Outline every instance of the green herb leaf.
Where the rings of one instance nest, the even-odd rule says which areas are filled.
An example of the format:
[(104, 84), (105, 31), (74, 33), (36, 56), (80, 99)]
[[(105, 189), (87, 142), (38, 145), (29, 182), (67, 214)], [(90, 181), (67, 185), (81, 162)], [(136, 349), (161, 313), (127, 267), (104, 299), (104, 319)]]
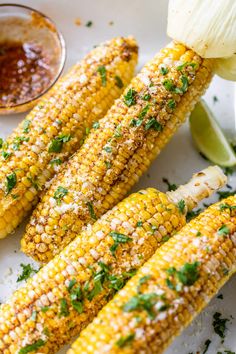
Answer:
[(228, 226), (227, 225), (223, 225), (218, 229), (217, 234), (220, 236), (227, 236), (230, 232), (230, 230)]
[(143, 223), (142, 221), (138, 221), (136, 224), (136, 227), (142, 227)]
[(167, 67), (163, 66), (161, 66), (160, 71), (160, 72), (162, 75), (166, 75), (169, 71), (169, 69)]
[(0, 139), (0, 150), (3, 146), (4, 140), (1, 138)]
[(176, 108), (176, 103), (174, 99), (170, 99), (167, 103), (167, 105), (171, 110), (172, 108), (172, 110)]
[(141, 111), (138, 117), (139, 119), (143, 119), (147, 113), (150, 107), (150, 104), (147, 104)]
[(213, 315), (213, 320), (212, 324), (215, 332), (223, 341), (225, 337), (225, 333), (227, 329), (226, 325), (229, 320), (229, 319), (224, 318), (220, 317), (223, 315), (221, 313), (217, 312)]
[(145, 126), (145, 130), (154, 129), (156, 131), (162, 131), (163, 128), (161, 124), (153, 117), (151, 118), (150, 118), (148, 122), (147, 122)]
[(53, 159), (48, 163), (51, 165), (61, 165), (62, 164), (62, 160), (59, 158), (55, 158)]
[(12, 146), (13, 150), (18, 151), (20, 147), (20, 144), (23, 142), (28, 142), (29, 140), (29, 138), (28, 137), (20, 136), (15, 138), (14, 138)]
[(198, 63), (190, 62), (186, 62), (181, 65), (177, 66), (176, 70), (177, 69), (179, 71), (181, 71), (188, 66), (190, 66), (194, 69), (196, 68), (197, 64)]
[(111, 153), (112, 152), (112, 148), (110, 146), (106, 146), (102, 149), (108, 153)]
[(116, 75), (115, 77), (116, 85), (118, 88), (123, 88), (124, 85), (123, 82), (120, 77)]
[(142, 98), (143, 100), (148, 101), (150, 100), (151, 96), (149, 93), (148, 93), (144, 94), (144, 96)]
[(145, 284), (150, 278), (151, 280), (151, 275), (146, 275), (142, 277), (139, 279), (139, 285)]
[(17, 182), (17, 177), (15, 172), (12, 173), (6, 176), (6, 194), (8, 195), (15, 186)]
[(158, 295), (154, 293), (149, 293), (145, 294), (138, 294), (132, 297), (122, 308), (124, 312), (141, 311), (146, 311), (150, 319), (154, 319), (155, 318), (154, 307), (158, 299)]
[(69, 311), (67, 302), (65, 298), (62, 298), (60, 301), (60, 308), (59, 317), (68, 317), (69, 315)]
[(178, 203), (178, 205), (177, 205), (179, 210), (181, 214), (184, 214), (185, 212), (185, 202), (182, 198)]
[(163, 81), (163, 85), (167, 91), (174, 91), (175, 87), (175, 85), (172, 79), (167, 79)]
[(98, 122), (94, 122), (92, 126), (94, 129), (98, 129), (100, 127), (100, 123)]
[(177, 185), (175, 184), (170, 183), (168, 179), (166, 178), (162, 178), (162, 181), (167, 185), (168, 189), (168, 191), (175, 191), (177, 189)]
[(119, 126), (121, 125), (117, 126), (114, 134), (114, 137), (119, 138), (122, 136), (121, 130), (121, 126)]
[(57, 153), (61, 152), (62, 148), (63, 148), (63, 144), (71, 140), (71, 135), (67, 135), (61, 134), (61, 135), (53, 139), (50, 144), (48, 150), (49, 153), (55, 152)]
[(43, 306), (45, 307), (41, 307), (41, 311), (44, 313), (45, 313), (51, 308), (48, 306)]
[(72, 288), (73, 288), (76, 283), (76, 279), (74, 278), (71, 280), (70, 281), (68, 287), (68, 291), (70, 292)]
[(92, 21), (88, 21), (85, 26), (87, 27), (91, 27), (93, 24), (93, 22)]
[(98, 69), (99, 70), (97, 70), (101, 77), (102, 82), (102, 86), (105, 87), (107, 83), (106, 73), (106, 69), (105, 66), (99, 66)]
[(134, 339), (135, 338), (135, 334), (130, 334), (124, 337), (120, 337), (120, 338), (116, 343), (116, 344), (119, 348), (123, 348), (127, 345), (131, 343)]
[(68, 190), (65, 188), (61, 186), (59, 186), (55, 192), (53, 197), (57, 202), (57, 204), (60, 204), (62, 199), (63, 199), (64, 196), (68, 194)]
[(115, 251), (116, 251), (119, 245), (120, 244), (125, 243), (133, 240), (129, 237), (121, 233), (120, 233), (113, 231), (108, 234), (113, 238), (114, 242), (114, 243), (110, 248), (111, 252), (113, 256), (115, 255)]
[(205, 348), (202, 354), (205, 354), (208, 350), (211, 343), (211, 340), (207, 339), (204, 344), (205, 346)]
[(94, 220), (98, 220), (97, 219), (96, 215), (94, 211), (93, 204), (91, 202), (87, 202), (87, 204), (91, 218)]
[(27, 345), (19, 350), (18, 354), (25, 354), (30, 353), (35, 351), (47, 343), (44, 340), (40, 339), (38, 340), (33, 344)]
[(13, 154), (5, 151), (2, 151), (2, 155), (5, 161), (6, 160)]
[(38, 272), (38, 270), (36, 270), (29, 264), (25, 264), (21, 263), (20, 265), (22, 269), (22, 271), (21, 275), (18, 276), (17, 281), (18, 282), (25, 280), (26, 280), (33, 274)]
[(134, 89), (130, 88), (132, 89), (129, 89), (127, 93), (124, 96), (124, 103), (129, 107), (136, 104), (136, 99), (137, 93)]
[(222, 211), (228, 209), (231, 211), (234, 210), (236, 210), (236, 205), (234, 205), (232, 206), (227, 203), (223, 203), (225, 204), (220, 204), (220, 210)]
[(24, 133), (28, 133), (29, 132), (29, 128), (31, 123), (31, 121), (26, 119), (23, 121), (23, 131)]
[(185, 263), (185, 265), (177, 272), (177, 276), (180, 282), (184, 285), (190, 286), (192, 285), (198, 280), (199, 276), (199, 272), (198, 267), (200, 263), (196, 261), (192, 263)]
[(133, 119), (130, 121), (130, 125), (134, 127), (138, 127), (141, 126), (141, 125), (143, 121), (143, 119)]

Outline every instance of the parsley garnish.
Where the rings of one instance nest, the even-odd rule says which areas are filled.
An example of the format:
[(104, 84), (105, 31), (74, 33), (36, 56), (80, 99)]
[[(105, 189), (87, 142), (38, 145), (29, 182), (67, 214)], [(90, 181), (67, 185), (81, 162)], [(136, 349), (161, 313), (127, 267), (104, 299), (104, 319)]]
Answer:
[(12, 146), (13, 150), (18, 151), (20, 147), (20, 144), (23, 142), (28, 142), (29, 140), (29, 138), (22, 136), (14, 138)]
[(116, 344), (119, 348), (123, 348), (127, 345), (131, 343), (134, 339), (135, 338), (135, 334), (130, 334), (124, 337), (120, 337), (120, 338), (116, 343)]
[(142, 310), (146, 311), (150, 319), (154, 319), (155, 318), (155, 314), (153, 310), (154, 307), (158, 299), (158, 295), (154, 293), (149, 293), (145, 294), (138, 294), (134, 296), (123, 306), (123, 312), (142, 311)]
[(57, 165), (61, 165), (62, 164), (62, 160), (59, 158), (55, 158), (53, 159), (48, 163), (51, 165), (55, 165), (53, 164)]
[(163, 179), (162, 177), (162, 181), (167, 185), (168, 189), (168, 191), (175, 191), (177, 189), (177, 185), (175, 184), (170, 183), (168, 179), (164, 177)]
[(92, 21), (88, 21), (85, 26), (87, 27), (91, 27), (93, 24), (93, 22)]
[(29, 129), (31, 122), (30, 120), (25, 119), (23, 123), (23, 131), (24, 133), (28, 133), (29, 131)]
[(27, 345), (24, 347), (20, 349), (18, 354), (26, 354), (34, 351), (38, 349), (43, 346), (43, 345), (47, 343), (44, 340), (40, 339), (38, 340), (34, 343), (29, 345)]
[(194, 70), (197, 65), (197, 63), (190, 62), (186, 62), (181, 65), (177, 66), (177, 71), (181, 71), (188, 66), (191, 66)]
[(1, 138), (0, 139), (0, 150), (3, 146), (4, 140)]
[(97, 72), (98, 70), (98, 72), (100, 75), (102, 82), (102, 86), (105, 87), (107, 83), (106, 73), (106, 69), (105, 66), (99, 66)]
[(94, 122), (92, 126), (94, 129), (98, 129), (100, 126), (99, 122)]
[(216, 297), (219, 299), (223, 299), (223, 294), (220, 294)]
[(132, 88), (130, 89), (129, 89), (127, 93), (124, 96), (124, 103), (129, 107), (136, 104), (136, 100), (137, 92)]
[(138, 221), (136, 224), (136, 227), (142, 227), (143, 223), (142, 221)]
[(133, 119), (130, 121), (130, 125), (134, 127), (138, 127), (142, 124), (143, 120), (144, 119)]
[(48, 306), (43, 306), (45, 307), (41, 307), (41, 311), (44, 313), (45, 313), (51, 308)]
[(216, 193), (219, 195), (219, 200), (227, 198), (230, 196), (234, 196), (232, 195), (236, 194), (236, 190), (232, 190), (234, 191), (220, 191)]
[(87, 204), (91, 218), (95, 220), (97, 220), (97, 219), (96, 215), (94, 211), (93, 204), (91, 202), (87, 202)]
[(236, 205), (234, 205), (232, 206), (227, 203), (223, 204), (220, 204), (220, 210), (222, 211), (226, 209), (229, 209), (231, 211), (236, 209)]
[(151, 96), (149, 93), (148, 93), (144, 94), (145, 95), (141, 98), (146, 101), (150, 100)]
[(129, 237), (121, 233), (115, 232), (116, 231), (111, 231), (109, 234), (113, 239), (114, 240), (114, 244), (110, 247), (110, 250), (113, 256), (114, 256), (117, 249), (119, 245), (120, 244), (125, 243), (133, 240)]
[(178, 271), (175, 267), (171, 267), (168, 269), (166, 271), (171, 278), (167, 278), (166, 281), (167, 286), (172, 290), (181, 291), (183, 286), (190, 286), (192, 285), (198, 280), (199, 276), (199, 272), (198, 267), (200, 263), (196, 261), (192, 263), (185, 263), (183, 267), (179, 270)]
[(15, 186), (17, 182), (17, 177), (15, 172), (12, 173), (6, 176), (6, 194), (8, 195)]
[(65, 135), (63, 134), (53, 139), (49, 146), (48, 151), (50, 153), (54, 152), (58, 153), (61, 152), (64, 143), (65, 143), (71, 140), (71, 135)]
[(109, 161), (104, 161), (105, 164), (107, 169), (110, 169), (111, 167), (111, 162)]
[(90, 302), (91, 300), (103, 290), (103, 285), (104, 281), (108, 279), (109, 273), (109, 267), (105, 264), (106, 263), (100, 262), (98, 263), (101, 269), (97, 272), (93, 274), (93, 278), (94, 286), (92, 290), (88, 293), (87, 297)]
[(118, 88), (123, 88), (124, 85), (123, 82), (120, 77), (116, 75), (115, 77), (116, 85)]
[(147, 113), (150, 107), (150, 104), (148, 104), (143, 108), (138, 116), (139, 119), (143, 119)]
[(224, 224), (225, 225), (223, 225), (218, 229), (217, 234), (220, 236), (227, 236), (230, 232), (230, 230), (228, 226)]
[(114, 135), (114, 137), (118, 138), (122, 136), (121, 128), (120, 124), (118, 127), (117, 125)]
[(161, 66), (160, 71), (160, 72), (162, 75), (166, 75), (169, 71), (169, 69), (167, 67), (163, 66)]
[(229, 320), (230, 319), (222, 318), (221, 319), (222, 314), (218, 312), (216, 312), (213, 316), (213, 320), (212, 324), (215, 332), (221, 338), (223, 343), (225, 337), (225, 333), (227, 329), (226, 324)]
[(60, 308), (59, 317), (68, 317), (69, 315), (69, 311), (67, 302), (65, 298), (62, 298), (60, 301)]
[(162, 131), (163, 128), (161, 124), (153, 117), (151, 118), (150, 118), (148, 122), (147, 122), (145, 126), (145, 130), (154, 129), (156, 131)]
[(188, 223), (192, 218), (193, 218), (199, 215), (199, 213), (203, 210), (200, 208), (196, 210), (194, 210), (188, 211), (186, 215), (186, 219)]
[(205, 346), (205, 348), (202, 354), (205, 354), (207, 351), (211, 343), (211, 340), (207, 339), (204, 344)]
[(185, 202), (182, 198), (178, 203), (178, 205), (177, 205), (179, 210), (181, 214), (184, 214), (185, 210)]
[(167, 105), (171, 110), (172, 108), (172, 110), (176, 108), (176, 103), (174, 99), (170, 99), (167, 103)]
[(8, 152), (4, 151), (2, 151), (2, 155), (5, 160), (7, 160), (12, 154)]
[(110, 146), (106, 146), (102, 149), (108, 153), (111, 153), (112, 152), (112, 148)]
[(22, 271), (21, 275), (18, 276), (17, 281), (18, 282), (25, 280), (27, 280), (32, 274), (37, 273), (37, 269), (36, 271), (30, 264), (25, 264), (21, 263), (20, 265), (22, 269)]
[(55, 192), (53, 197), (55, 200), (56, 198), (57, 204), (60, 204), (61, 201), (64, 196), (68, 194), (68, 190), (61, 186), (59, 186)]
[(180, 79), (182, 83), (182, 85), (181, 87), (177, 87), (174, 83), (172, 79), (167, 79), (163, 81), (163, 84), (166, 90), (172, 92), (176, 93), (177, 94), (182, 94), (186, 92), (188, 88), (188, 84), (189, 85), (187, 76), (183, 75), (182, 75)]

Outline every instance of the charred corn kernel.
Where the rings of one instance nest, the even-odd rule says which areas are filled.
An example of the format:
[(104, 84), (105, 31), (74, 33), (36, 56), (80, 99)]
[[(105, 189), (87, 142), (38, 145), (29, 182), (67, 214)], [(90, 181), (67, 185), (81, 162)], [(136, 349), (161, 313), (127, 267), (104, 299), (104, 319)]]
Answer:
[[(1, 181), (0, 192), (0, 220), (4, 218), (5, 213), (18, 207), (23, 210), (23, 213), (15, 213), (14, 221), (8, 219), (8, 228), (1, 231), (0, 238), (4, 237), (15, 229), (23, 219), (27, 213), (37, 201), (39, 193), (44, 187), (46, 182), (58, 171), (62, 163), (78, 149), (88, 128), (96, 121), (101, 118), (123, 90), (121, 86), (126, 86), (133, 76), (135, 65), (137, 61), (137, 46), (135, 40), (131, 38), (116, 38), (99, 46), (93, 50), (79, 63), (75, 65), (67, 75), (57, 83), (47, 96), (35, 107), (1, 146), (0, 157), (0, 177)], [(117, 85), (117, 76), (123, 85)], [(30, 190), (31, 196), (27, 197)]]
[(236, 270), (236, 196), (224, 200), (210, 207), (184, 227), (160, 248), (156, 252), (149, 260), (114, 298), (111, 302), (107, 304), (93, 321), (81, 334), (67, 354), (73, 354), (134, 353), (153, 353), (158, 354), (162, 353), (170, 343), (193, 319), (207, 304)]
[[(90, 322), (100, 309), (116, 291), (122, 288), (125, 283), (134, 273), (155, 251), (166, 239), (162, 237), (160, 230), (162, 226), (159, 222), (159, 214), (164, 212), (166, 223), (175, 215), (176, 227), (169, 223), (169, 237), (185, 224), (185, 216), (171, 200), (171, 194), (167, 196), (156, 190), (150, 188), (130, 196), (104, 215), (93, 225), (88, 227), (57, 256), (28, 281), (26, 285), (17, 291), (8, 302), (0, 307), (0, 346), (3, 354), (9, 353), (16, 353), (21, 349), (38, 341), (44, 341), (39, 353), (54, 353), (64, 344), (77, 334)], [(216, 188), (222, 186), (226, 179), (218, 168), (219, 172), (212, 178), (212, 185)], [(203, 177), (197, 179), (205, 191), (201, 196), (210, 194), (214, 189), (205, 183), (204, 176), (212, 171), (202, 172)], [(37, 246), (42, 248), (43, 253), (48, 244), (37, 241)], [(191, 193), (195, 200), (199, 200), (195, 188)], [(32, 314), (37, 314), (34, 319), (32, 324)], [(177, 199), (178, 192), (173, 196)], [(39, 236), (42, 242), (43, 234)]]
[[(34, 211), (22, 241), (22, 249), (25, 253), (39, 261), (46, 262), (66, 246), (74, 237), (71, 232), (72, 226), (75, 233), (80, 232), (82, 225), (90, 224), (121, 200), (138, 179), (169, 140), (203, 93), (211, 80), (213, 61), (202, 59), (196, 54), (178, 43), (172, 43), (147, 64), (132, 82), (123, 95), (116, 102), (87, 138), (83, 146), (70, 160), (66, 168), (61, 171), (56, 179)], [(32, 241), (32, 234), (37, 233), (36, 228), (38, 224), (45, 229), (48, 218), (52, 218), (52, 210), (58, 214), (60, 218), (59, 227), (51, 227), (47, 237), (52, 237), (51, 247), (45, 247), (47, 253), (39, 252), (36, 243), (34, 249), (28, 246)], [(66, 197), (72, 197), (73, 202), (67, 203), (62, 196), (60, 204), (56, 204), (55, 195), (60, 187), (66, 188)], [(63, 228), (63, 235), (58, 238), (59, 228)], [(174, 59), (171, 58), (174, 50)], [(70, 221), (66, 218), (70, 215)]]

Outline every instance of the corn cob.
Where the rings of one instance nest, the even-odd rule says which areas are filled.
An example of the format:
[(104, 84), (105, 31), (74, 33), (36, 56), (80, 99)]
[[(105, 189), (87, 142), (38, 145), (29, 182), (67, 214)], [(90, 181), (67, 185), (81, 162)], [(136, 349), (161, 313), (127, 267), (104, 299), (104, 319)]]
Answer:
[(76, 151), (83, 141), (84, 135), (94, 122), (101, 118), (123, 90), (122, 86), (128, 84), (132, 77), (137, 59), (137, 45), (133, 38), (116, 38), (99, 46), (93, 50), (80, 62), (74, 66), (64, 79), (60, 80), (49, 93), (28, 115), (2, 145), (2, 150), (0, 156), (0, 178), (1, 182), (0, 191), (0, 238), (4, 237), (17, 227), (27, 213), (37, 201), (40, 190), (44, 187), (46, 182), (57, 172), (60, 166), (70, 155)]
[(84, 330), (67, 354), (136, 353), (153, 353), (158, 354), (162, 353), (170, 343), (195, 317), (207, 304), (236, 270), (236, 195), (215, 204), (189, 223), (178, 233), (160, 248), (156, 252), (127, 284), (99, 314), (89, 326)]
[(144, 66), (140, 74), (132, 80), (131, 84), (90, 134), (83, 146), (70, 160), (66, 168), (60, 173), (35, 210), (27, 227), (26, 232), (22, 240), (22, 250), (28, 255), (41, 262), (47, 262), (68, 244), (81, 230), (83, 226), (94, 221), (121, 200), (142, 174), (172, 136), (196, 102), (205, 90), (211, 79), (213, 61), (201, 59), (197, 54), (180, 44), (173, 43), (161, 51), (154, 59)]
[[(29, 280), (26, 286), (17, 291), (9, 301), (0, 308), (0, 351), (4, 354), (16, 353), (23, 348), (41, 343), (40, 353), (55, 353), (58, 349), (86, 326), (113, 295), (154, 252), (165, 241), (185, 224), (185, 217), (184, 213), (190, 205), (194, 205), (202, 198), (207, 196), (225, 183), (225, 177), (219, 169), (213, 167), (193, 177), (192, 181), (184, 187), (180, 187), (182, 192), (178, 195), (178, 190), (168, 196), (154, 189), (148, 189), (132, 195), (120, 203), (80, 235), (64, 250)], [(173, 203), (171, 198), (175, 199), (177, 204), (182, 200), (184, 194), (186, 198), (186, 208), (180, 207)]]

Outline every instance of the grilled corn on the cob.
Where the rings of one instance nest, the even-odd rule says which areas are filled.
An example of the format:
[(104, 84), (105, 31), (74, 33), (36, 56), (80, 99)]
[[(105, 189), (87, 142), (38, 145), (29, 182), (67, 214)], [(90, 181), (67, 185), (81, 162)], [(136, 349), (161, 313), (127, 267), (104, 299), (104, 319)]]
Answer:
[[(16, 353), (20, 350), (34, 346), (41, 342), (40, 353), (55, 353), (63, 344), (67, 342), (90, 322), (102, 307), (116, 291), (122, 288), (128, 278), (132, 276), (135, 270), (143, 264), (155, 251), (158, 247), (185, 224), (185, 209), (192, 205), (225, 183), (225, 177), (218, 168), (211, 168), (201, 174), (197, 174), (187, 186), (181, 188), (168, 196), (154, 189), (148, 189), (132, 195), (120, 203), (80, 235), (64, 250), (27, 282), (26, 286), (18, 290), (7, 303), (0, 307), (0, 352), (4, 354)], [(186, 200), (186, 208), (183, 207), (183, 200)], [(171, 198), (175, 200), (178, 206), (172, 202)], [(182, 199), (182, 206), (178, 204)]]
[(192, 221), (160, 248), (156, 252), (149, 260), (114, 298), (109, 304), (102, 309), (97, 318), (84, 330), (67, 354), (136, 353), (162, 353), (170, 343), (192, 320), (207, 304), (236, 270), (236, 195), (213, 205)]
[(59, 81), (49, 93), (28, 115), (8, 138), (5, 142), (1, 143), (0, 160), (0, 238), (4, 237), (15, 229), (36, 202), (40, 191), (45, 185), (46, 181), (53, 176), (63, 162), (79, 148), (87, 130), (91, 127), (93, 122), (101, 118), (123, 90), (122, 86), (128, 84), (132, 77), (137, 59), (137, 46), (134, 38), (116, 38), (99, 46), (90, 52), (83, 60), (73, 67), (69, 73), (63, 79)]
[(121, 200), (138, 179), (169, 140), (203, 93), (208, 85), (212, 76), (213, 61), (202, 59), (192, 51), (180, 44), (171, 43), (152, 59), (133, 80), (122, 96), (116, 102), (106, 115), (95, 127), (88, 137), (83, 146), (71, 159), (66, 168), (60, 173), (35, 210), (27, 227), (26, 232), (22, 240), (22, 249), (25, 253), (39, 261), (46, 262), (66, 246), (80, 231), (83, 226), (94, 221)]

